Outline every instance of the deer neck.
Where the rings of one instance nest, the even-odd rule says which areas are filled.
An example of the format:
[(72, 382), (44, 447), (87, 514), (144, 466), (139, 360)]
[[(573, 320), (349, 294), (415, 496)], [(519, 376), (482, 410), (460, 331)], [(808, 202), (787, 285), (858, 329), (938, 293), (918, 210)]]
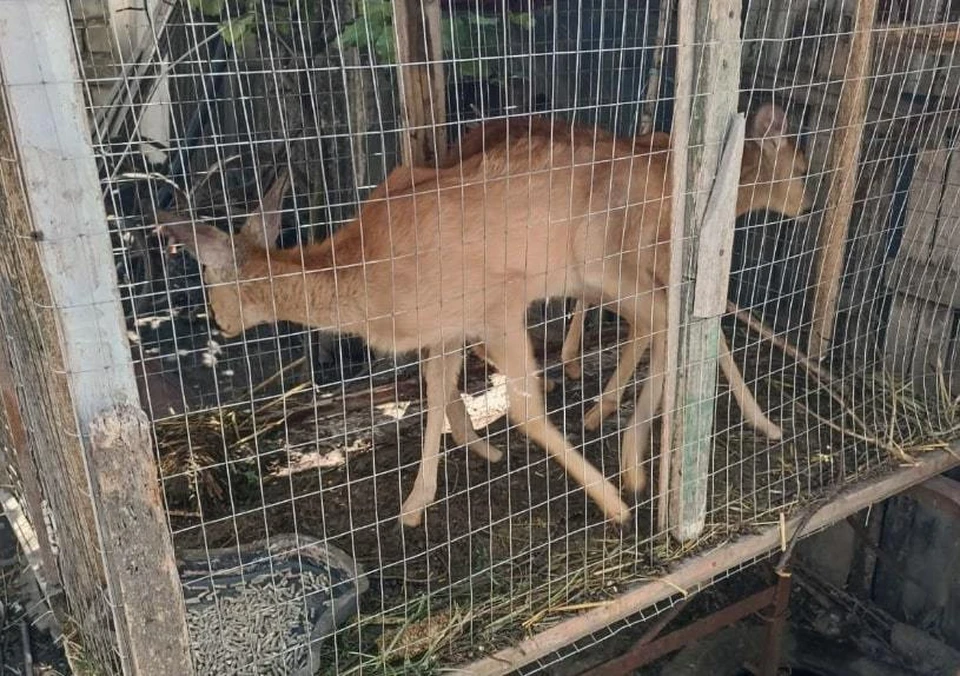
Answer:
[(349, 327), (363, 323), (366, 313), (366, 302), (361, 266), (348, 264), (338, 260), (334, 237), (323, 242), (300, 249), (273, 250), (267, 255), (265, 251), (252, 272), (258, 283), (244, 286), (245, 301), (282, 321), (287, 321), (323, 330), (352, 332)]
[(772, 184), (763, 178), (763, 154), (760, 144), (754, 141), (747, 141), (744, 145), (736, 210), (736, 217), (740, 217), (754, 211), (766, 209), (770, 203)]

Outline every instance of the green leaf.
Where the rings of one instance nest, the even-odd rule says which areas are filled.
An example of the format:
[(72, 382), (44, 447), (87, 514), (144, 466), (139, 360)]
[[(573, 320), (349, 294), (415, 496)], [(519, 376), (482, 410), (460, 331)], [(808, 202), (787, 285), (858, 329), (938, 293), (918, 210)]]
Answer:
[(388, 23), (392, 24), (393, 12), (393, 3), (387, 0), (367, 0), (362, 5), (361, 15), (372, 24), (377, 25)]
[(441, 33), (442, 51), (445, 58), (453, 58), (453, 29), (450, 21), (445, 20), (441, 22)]
[(468, 14), (467, 17), (468, 21), (476, 25), (485, 26), (495, 26), (499, 24), (499, 20), (497, 18), (476, 14)]
[(510, 12), (508, 16), (509, 21), (515, 25), (527, 30), (532, 29), (535, 25), (535, 20), (532, 14), (525, 12), (520, 12), (516, 13)]
[(213, 17), (219, 16), (223, 11), (225, 4), (225, 0), (188, 0), (190, 7), (206, 16)]
[(272, 15), (270, 22), (279, 34), (285, 37), (291, 36), (293, 32), (292, 28), (293, 20), (291, 8), (287, 5), (274, 5), (272, 9)]
[(225, 42), (232, 47), (237, 48), (241, 47), (247, 38), (251, 36), (255, 33), (258, 20), (257, 14), (252, 11), (234, 20), (229, 18), (220, 24), (219, 30)]
[(344, 27), (338, 39), (339, 46), (342, 48), (362, 48), (366, 47), (368, 38), (366, 28), (358, 21), (354, 21)]
[(396, 46), (394, 36), (392, 30), (384, 30), (375, 38), (374, 45), (374, 52), (381, 64), (391, 64), (396, 62)]
[(473, 60), (475, 61), (464, 61), (456, 63), (460, 79), (480, 79), (481, 71), (481, 62)]

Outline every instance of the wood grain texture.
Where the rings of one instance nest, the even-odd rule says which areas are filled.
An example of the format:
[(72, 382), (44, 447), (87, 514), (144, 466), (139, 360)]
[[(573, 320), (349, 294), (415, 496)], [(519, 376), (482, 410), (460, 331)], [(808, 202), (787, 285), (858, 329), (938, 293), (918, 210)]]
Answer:
[[(72, 628), (88, 656), (107, 674), (121, 673), (114, 638), (110, 629), (111, 613), (106, 595), (94, 517), (89, 497), (82, 446), (77, 430), (62, 357), (57, 340), (56, 318), (33, 235), (34, 231), (21, 179), (16, 150), (4, 104), (0, 109), (0, 323), (14, 380), (24, 385), (17, 406), (25, 429), (27, 460), (35, 465), (41, 493), (55, 521), (55, 532), (48, 535), (59, 551), (54, 569), (65, 592), (68, 616), (73, 620)], [(6, 88), (0, 88), (0, 96), (5, 100)]]
[(114, 605), (118, 614), (131, 670), (135, 674), (192, 674), (184, 603), (157, 477), (149, 420), (141, 409), (131, 406), (118, 406), (92, 421), (90, 427), (90, 458), (101, 517), (104, 557), (109, 574), (113, 577)]
[[(671, 407), (675, 411), (663, 419), (670, 436), (665, 449), (670, 449), (669, 527), (672, 536), (683, 542), (698, 537), (705, 523), (709, 463), (711, 459), (717, 376), (719, 317), (694, 318), (695, 290), (690, 282), (698, 277), (698, 248), (707, 212), (709, 195), (716, 180), (724, 142), (732, 120), (737, 115), (740, 68), (740, 4), (731, 0), (714, 0), (696, 3), (680, 0), (678, 14), (681, 47), (678, 51), (678, 103), (675, 109), (674, 143), (686, 145), (685, 153), (674, 147), (674, 194), (684, 203), (679, 210), (676, 198), (672, 231), (671, 290), (671, 320), (676, 323), (676, 383), (672, 390), (672, 401), (665, 401), (664, 411)], [(680, 105), (681, 94), (690, 101), (688, 105)], [(689, 85), (680, 81), (689, 77)]]
[(847, 236), (854, 202), (863, 129), (866, 117), (870, 68), (872, 59), (873, 28), (877, 5), (876, 0), (863, 0), (856, 4), (856, 13), (848, 63), (837, 112), (830, 163), (832, 170), (825, 211), (818, 238), (818, 250), (815, 262), (813, 311), (809, 353), (812, 358), (818, 359), (826, 356), (832, 342)]
[(435, 0), (398, 0), (394, 5), (394, 23), (397, 35), (397, 50), (401, 104), (401, 155), (403, 164), (409, 166), (442, 165), (446, 150), (445, 109), (446, 97), (442, 48), (440, 3)]
[(745, 117), (741, 114), (733, 116), (726, 139), (715, 182), (711, 191), (699, 241), (694, 307), (694, 317), (701, 319), (721, 316), (726, 310), (736, 215), (736, 206), (745, 133)]
[[(102, 534), (110, 532), (111, 519), (124, 518), (101, 505), (89, 447), (89, 426), (103, 410), (140, 402), (120, 303), (112, 248), (75, 56), (72, 28), (67, 5), (57, 0), (10, 0), (0, 3), (0, 64), (3, 76), (3, 105), (0, 121), (0, 179), (5, 215), (0, 228), (0, 318), (14, 382), (20, 386), (18, 407), (30, 460), (36, 467), (40, 493), (52, 525), (47, 539), (55, 543), (60, 579), (67, 601), (67, 632), (71, 633), (85, 661), (100, 673), (189, 673), (182, 670), (154, 670), (130, 648), (126, 616), (116, 602), (121, 571), (113, 570)], [(173, 561), (169, 539), (158, 538), (153, 553), (166, 552), (159, 560)], [(157, 579), (144, 568), (138, 583), (153, 595)], [(145, 455), (157, 478), (151, 450)], [(161, 516), (157, 528), (167, 529), (166, 519)], [(163, 600), (171, 613), (176, 605)], [(143, 535), (156, 532), (140, 526)], [(149, 500), (138, 508), (150, 510)]]

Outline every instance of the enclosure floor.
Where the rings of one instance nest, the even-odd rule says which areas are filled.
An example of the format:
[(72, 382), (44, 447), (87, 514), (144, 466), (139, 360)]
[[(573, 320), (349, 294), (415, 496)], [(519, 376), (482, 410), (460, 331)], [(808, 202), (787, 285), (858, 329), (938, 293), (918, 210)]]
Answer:
[[(674, 563), (739, 535), (780, 522), (834, 485), (849, 485), (878, 475), (892, 468), (887, 453), (818, 423), (819, 418), (842, 419), (844, 413), (830, 410), (834, 400), (821, 390), (804, 391), (804, 406), (796, 405), (796, 366), (788, 370), (778, 356), (753, 344), (745, 352), (733, 346), (749, 383), (757, 372), (774, 374), (774, 379), (754, 382), (754, 392), (769, 416), (784, 427), (784, 441), (771, 443), (744, 426), (740, 413), (725, 390), (719, 398), (707, 524), (700, 540), (679, 548), (658, 530), (650, 494), (638, 497), (633, 522), (620, 529), (607, 524), (585, 494), (541, 450), (500, 419), (479, 432), (507, 453), (502, 463), (489, 464), (455, 447), (447, 434), (436, 503), (427, 512), (425, 527), (401, 530), (396, 517), (419, 466), (422, 420), (416, 374), (390, 380), (384, 402), (398, 398), (414, 400), (407, 412), (396, 420), (383, 413), (377, 393), (383, 386), (369, 380), (363, 387), (338, 389), (335, 398), (341, 408), (321, 416), (313, 392), (285, 397), (273, 431), (264, 431), (251, 440), (229, 428), (250, 424), (238, 415), (232, 422), (229, 411), (204, 426), (189, 417), (179, 427), (172, 423), (160, 439), (162, 452), (177, 448), (173, 440), (191, 434), (193, 453), (205, 449), (207, 462), (221, 454), (229, 460), (230, 473), (222, 464), (171, 478), (165, 483), (177, 550), (226, 547), (292, 532), (313, 536), (347, 551), (367, 572), (371, 589), (362, 597), (358, 619), (349, 622), (329, 645), (330, 673), (375, 668), (377, 674), (394, 669), (399, 673), (416, 664), (417, 673), (480, 658), (619, 594), (625, 585), (652, 578)], [(628, 387), (619, 416), (611, 416), (600, 432), (583, 434), (582, 417), (617, 360), (613, 349), (597, 352), (597, 330), (587, 331), (582, 381), (562, 381), (556, 368), (550, 372), (560, 385), (548, 397), (551, 418), (580, 450), (610, 478), (618, 469), (618, 437), (632, 410), (635, 386)], [(471, 358), (465, 390), (479, 392), (487, 385), (483, 363)], [(559, 355), (559, 340), (534, 333), (534, 345)], [(616, 325), (601, 324), (605, 346), (616, 332)], [(270, 417), (262, 412), (259, 429), (270, 429)], [(649, 468), (656, 474), (657, 445)]]

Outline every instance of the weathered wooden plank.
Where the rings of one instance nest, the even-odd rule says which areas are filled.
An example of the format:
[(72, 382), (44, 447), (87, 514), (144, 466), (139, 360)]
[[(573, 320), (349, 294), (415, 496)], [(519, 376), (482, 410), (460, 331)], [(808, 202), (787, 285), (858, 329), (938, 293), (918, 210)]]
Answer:
[(944, 183), (951, 154), (949, 150), (941, 148), (919, 152), (917, 156), (914, 171), (908, 192), (903, 238), (897, 257), (907, 257), (917, 261), (925, 261), (934, 253), (933, 249), (944, 195)]
[(915, 385), (925, 396), (935, 398), (939, 395), (938, 388), (939, 376), (953, 366), (948, 360), (953, 324), (953, 311), (945, 306), (916, 299), (917, 315), (916, 333), (911, 340), (914, 346), (914, 350), (911, 369)]
[(124, 630), (131, 674), (192, 674), (184, 603), (157, 477), (149, 421), (141, 409), (131, 406), (118, 406), (90, 423), (90, 456), (95, 493), (99, 495), (104, 555), (107, 570), (115, 577), (113, 586), (115, 612), (123, 617), (120, 627)]
[[(102, 509), (88, 451), (90, 425), (102, 410), (139, 402), (124, 325), (107, 222), (89, 134), (66, 4), (58, 0), (7, 0), (0, 3), (0, 64), (3, 74), (2, 158), (0, 169), (5, 206), (10, 216), (0, 223), (0, 317), (16, 381), (26, 386), (20, 404), (32, 461), (37, 465), (43, 498), (49, 507), (58, 547), (58, 560), (71, 623), (86, 660), (101, 673), (190, 673), (186, 655), (187, 670), (152, 669), (150, 652), (139, 654), (128, 639), (130, 618), (116, 603), (119, 581), (135, 570), (117, 571), (106, 554), (102, 534), (110, 532), (110, 519), (122, 517)], [(154, 553), (172, 563), (173, 550), (164, 539), (156, 539)], [(138, 579), (144, 590), (153, 590), (157, 581), (146, 569)], [(177, 604), (162, 596), (153, 600), (175, 613)], [(146, 454), (154, 482), (157, 476), (151, 452)], [(161, 517), (158, 528), (168, 527)]]
[(918, 321), (917, 310), (917, 303), (910, 297), (895, 293), (892, 299), (890, 312), (886, 329), (884, 350), (887, 363), (894, 373), (905, 378), (910, 377), (913, 360), (914, 345), (912, 339), (915, 334)]
[[(83, 449), (78, 435), (62, 356), (57, 343), (56, 317), (36, 246), (31, 238), (33, 228), (22, 184), (6, 105), (0, 106), (0, 322), (15, 382), (29, 384), (18, 404), (26, 435), (28, 462), (35, 463), (43, 497), (55, 521), (55, 530), (48, 538), (58, 551), (55, 570), (66, 595), (68, 616), (60, 620), (73, 619), (72, 628), (88, 659), (97, 664), (104, 674), (120, 673), (115, 642), (110, 628), (111, 612), (103, 587), (103, 574), (84, 464)], [(7, 89), (2, 87), (0, 93), (5, 105)]]
[(700, 237), (695, 288), (694, 317), (699, 318), (720, 317), (726, 310), (735, 225), (737, 196), (745, 133), (745, 117), (741, 114), (732, 118), (718, 170), (716, 181), (710, 194)]
[(717, 373), (719, 318), (694, 318), (695, 291), (688, 282), (697, 278), (697, 252), (711, 189), (716, 180), (724, 140), (733, 118), (737, 115), (740, 69), (740, 3), (729, 0), (713, 0), (695, 3), (683, 0), (678, 5), (679, 36), (676, 110), (672, 138), (675, 145), (673, 179), (674, 211), (671, 232), (671, 321), (676, 324), (676, 383), (671, 388), (672, 401), (666, 401), (664, 410), (674, 408), (663, 421), (670, 437), (663, 449), (670, 449), (669, 525), (671, 534), (682, 542), (699, 536), (705, 522), (709, 467), (712, 445)]
[(885, 359), (890, 369), (901, 378), (912, 380), (919, 391), (933, 397), (939, 397), (939, 380), (942, 373), (948, 387), (956, 389), (960, 380), (960, 371), (956, 363), (955, 328), (956, 318), (952, 308), (914, 296), (897, 293), (893, 298), (885, 341)]
[(398, 0), (394, 5), (394, 24), (396, 32), (402, 119), (401, 140), (401, 154), (403, 163), (410, 166), (441, 163), (446, 150), (445, 111), (446, 99), (442, 58), (441, 15), (439, 0)]
[(818, 239), (818, 254), (815, 261), (813, 312), (809, 353), (812, 358), (821, 358), (826, 355), (832, 340), (848, 230), (854, 201), (863, 128), (866, 117), (874, 22), (877, 0), (864, 0), (856, 4), (853, 34), (845, 77), (837, 113), (832, 153), (832, 172), (826, 207)]
[(56, 0), (11, 0), (0, 3), (0, 59), (3, 65), (11, 127), (19, 149), (20, 162), (41, 261), (57, 308), (64, 358), (80, 423), (90, 421), (111, 398), (117, 403), (137, 403), (137, 392), (120, 306), (113, 257), (100, 190), (73, 53), (70, 25), (63, 3)]
[(940, 214), (935, 237), (936, 242), (935, 246), (939, 249), (944, 267), (949, 267), (953, 273), (960, 275), (960, 150), (953, 148), (944, 185)]
[[(36, 555), (35, 574), (42, 591), (50, 597), (59, 592), (58, 571), (53, 547), (43, 515), (43, 498), (38, 470), (30, 456), (29, 440), (22, 416), (20, 389), (17, 385), (6, 340), (0, 343), (0, 422), (0, 440), (3, 444), (3, 461), (7, 466), (16, 470), (15, 476), (4, 468), (4, 481), (12, 484), (19, 483), (16, 497), (23, 501), (23, 510), (36, 536)], [(9, 214), (0, 201), (0, 219)], [(0, 301), (0, 313), (10, 307), (10, 303)], [(21, 541), (21, 545), (27, 554), (27, 545)]]
[(892, 291), (920, 298), (949, 307), (960, 310), (960, 272), (939, 265), (935, 265), (919, 260), (904, 257), (894, 262), (887, 274), (886, 287)]

